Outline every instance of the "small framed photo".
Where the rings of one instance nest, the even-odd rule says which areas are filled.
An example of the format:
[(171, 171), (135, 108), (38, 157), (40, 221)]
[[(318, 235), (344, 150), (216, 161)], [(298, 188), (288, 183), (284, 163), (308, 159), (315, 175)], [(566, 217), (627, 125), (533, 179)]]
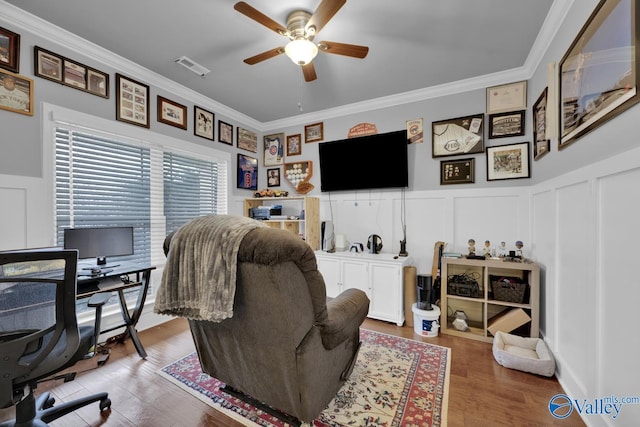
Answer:
[(23, 76), (0, 70), (0, 84), (5, 94), (10, 94), (10, 96), (0, 96), (0, 109), (6, 110), (27, 115), (33, 115), (33, 80)]
[(227, 123), (219, 120), (218, 123), (218, 141), (226, 144), (233, 145), (233, 125)]
[(194, 135), (202, 137), (210, 140), (214, 140), (214, 132), (215, 114), (200, 107), (194, 105)]
[(131, 124), (148, 128), (150, 127), (149, 106), (149, 86), (124, 76), (116, 72), (116, 120), (126, 122)]
[(37, 46), (34, 46), (34, 62), (35, 66), (34, 75), (47, 79), (61, 83), (63, 79), (63, 58), (55, 53), (48, 51)]
[(65, 85), (73, 87), (84, 90), (87, 88), (87, 71), (86, 67), (68, 59), (64, 58), (64, 62), (63, 81)]
[(484, 119), (484, 114), (479, 114), (457, 118), (432, 122), (432, 158), (469, 154), (480, 153), (484, 151), (484, 143), (483, 139), (484, 131), (483, 125)]
[(499, 146), (487, 147), (486, 151), (487, 167), (487, 181), (512, 179), (529, 178), (530, 174), (529, 149), (529, 142), (519, 143)]
[(533, 128), (534, 150), (534, 161), (538, 160), (550, 151), (550, 141), (547, 137), (547, 125), (546, 121), (547, 109), (547, 100), (548, 88), (545, 88), (535, 103), (532, 110), (533, 116)]
[(301, 155), (301, 134), (297, 134), (295, 135), (288, 135), (286, 139), (286, 155), (288, 156)]
[(270, 187), (276, 187), (281, 185), (280, 180), (280, 168), (269, 168), (271, 169), (267, 169), (267, 182), (268, 180), (267, 186)]
[(474, 168), (475, 158), (465, 158), (467, 159), (451, 160), (440, 161), (440, 185), (475, 183), (475, 172)]
[(282, 165), (284, 162), (284, 133), (279, 133), (277, 134), (266, 135), (263, 137), (264, 153), (264, 166), (273, 166)]
[(19, 67), (20, 59), (19, 61), (20, 49), (20, 35), (4, 28), (0, 27), (0, 67), (14, 73), (19, 73)]
[(256, 133), (238, 126), (237, 129), (237, 147), (257, 154), (257, 135)]
[(305, 143), (316, 142), (322, 141), (324, 139), (323, 132), (323, 122), (313, 124), (305, 125)]
[(109, 75), (105, 73), (95, 69), (87, 67), (87, 92), (91, 93), (95, 95), (103, 97), (108, 99), (110, 97), (109, 88)]
[(486, 88), (487, 114), (493, 114), (505, 112), (526, 110), (527, 106), (527, 81), (523, 81)]
[(257, 190), (258, 168), (258, 163), (257, 159), (252, 157), (241, 154), (237, 154), (237, 188), (244, 189)]
[(489, 117), (489, 138), (493, 139), (517, 136), (523, 136), (525, 133), (525, 110), (522, 111), (492, 114)]
[(187, 129), (187, 107), (185, 106), (158, 95), (157, 98), (157, 121), (163, 123), (183, 129)]

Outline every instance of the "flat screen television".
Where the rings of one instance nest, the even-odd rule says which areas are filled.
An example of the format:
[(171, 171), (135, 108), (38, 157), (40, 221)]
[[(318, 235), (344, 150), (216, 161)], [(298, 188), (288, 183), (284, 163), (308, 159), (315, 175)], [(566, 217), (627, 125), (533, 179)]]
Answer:
[(133, 232), (133, 227), (84, 227), (80, 228), (72, 228), (64, 229), (64, 249), (77, 249), (79, 259), (96, 258), (96, 265), (104, 268), (108, 267), (106, 258), (112, 256), (122, 256), (133, 255), (134, 251)]
[(401, 188), (408, 187), (408, 163), (406, 130), (327, 142), (319, 144), (320, 179), (322, 192), (354, 190), (392, 188)]

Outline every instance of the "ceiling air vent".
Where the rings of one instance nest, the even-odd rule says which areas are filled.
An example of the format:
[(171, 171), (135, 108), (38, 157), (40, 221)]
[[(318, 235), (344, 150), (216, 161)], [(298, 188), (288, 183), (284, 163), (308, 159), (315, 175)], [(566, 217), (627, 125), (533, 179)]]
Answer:
[(195, 73), (201, 76), (204, 76), (210, 72), (210, 70), (188, 58), (185, 55), (175, 60), (175, 62), (185, 67)]

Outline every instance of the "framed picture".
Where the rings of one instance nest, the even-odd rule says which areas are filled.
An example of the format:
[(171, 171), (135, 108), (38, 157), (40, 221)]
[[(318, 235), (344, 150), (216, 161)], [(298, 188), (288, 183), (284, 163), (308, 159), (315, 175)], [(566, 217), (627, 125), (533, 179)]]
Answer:
[(545, 88), (534, 104), (532, 109), (533, 121), (534, 156), (534, 160), (537, 160), (550, 151), (550, 141), (547, 137), (547, 125), (546, 121), (547, 113), (547, 101), (548, 89), (546, 86)]
[(0, 70), (0, 109), (6, 110), (27, 115), (33, 115), (33, 80), (23, 76)]
[(419, 118), (421, 119), (407, 120), (406, 124), (407, 136), (407, 140), (408, 144), (417, 143), (423, 143), (424, 141), (423, 118)]
[(34, 73), (36, 76), (58, 82), (62, 82), (63, 78), (63, 58), (55, 53), (45, 50), (35, 45), (34, 50), (34, 60), (35, 68)]
[(89, 67), (87, 67), (87, 92), (106, 98), (110, 98), (109, 85), (109, 75), (105, 73)]
[(273, 187), (280, 186), (280, 168), (269, 168), (271, 169), (267, 169), (267, 182), (268, 187)]
[(311, 191), (314, 187), (308, 182), (313, 175), (313, 162), (309, 160), (307, 161), (300, 161), (284, 164), (284, 176), (286, 180), (296, 191), (296, 192), (306, 194), (306, 192)]
[(252, 157), (241, 154), (237, 154), (237, 188), (253, 190), (257, 190), (258, 167), (258, 163), (257, 159)]
[(451, 160), (440, 161), (440, 184), (444, 185), (454, 184), (475, 183), (475, 158), (465, 158), (467, 159)]
[(519, 143), (499, 146), (487, 147), (486, 151), (487, 167), (487, 181), (512, 179), (529, 178), (530, 174), (529, 149), (529, 142)]
[(157, 121), (166, 124), (183, 129), (187, 129), (187, 107), (185, 106), (158, 95), (157, 98)]
[(561, 149), (585, 134), (607, 122), (639, 101), (638, 88), (640, 84), (640, 73), (637, 41), (640, 40), (640, 23), (637, 19), (640, 13), (637, 2), (631, 1), (601, 0), (559, 63), (559, 132), (558, 147)]
[(525, 110), (522, 111), (493, 114), (489, 116), (489, 138), (493, 139), (500, 138), (518, 136), (524, 135), (525, 131)]
[(496, 86), (490, 87), (486, 89), (487, 112), (489, 114), (493, 114), (505, 112), (526, 110), (527, 106), (527, 82), (524, 81)]
[(305, 125), (305, 143), (315, 142), (322, 141), (324, 137), (323, 136), (323, 122), (315, 123), (316, 124)]
[(264, 161), (264, 166), (271, 166), (282, 165), (284, 162), (284, 133), (279, 133), (277, 134), (266, 135), (263, 137)]
[(301, 134), (297, 134), (295, 135), (288, 135), (286, 138), (286, 155), (288, 156), (301, 155)]
[(219, 120), (218, 123), (218, 141), (226, 144), (233, 145), (233, 125), (227, 123)]
[(150, 127), (149, 108), (149, 86), (124, 76), (116, 72), (116, 120), (148, 128)]
[(483, 139), (484, 131), (483, 127), (484, 117), (484, 113), (475, 115), (440, 121), (432, 122), (432, 158), (467, 154), (480, 153), (484, 151), (484, 143)]
[(194, 135), (202, 137), (210, 140), (214, 140), (214, 130), (215, 114), (200, 107), (194, 105)]
[(0, 27), (0, 67), (15, 73), (19, 73), (20, 40), (20, 35), (4, 28)]
[(257, 153), (257, 134), (253, 132), (238, 126), (237, 129), (237, 147), (251, 152)]
[(87, 71), (86, 67), (68, 59), (64, 58), (64, 62), (63, 81), (66, 85), (81, 89), (83, 90), (87, 88)]

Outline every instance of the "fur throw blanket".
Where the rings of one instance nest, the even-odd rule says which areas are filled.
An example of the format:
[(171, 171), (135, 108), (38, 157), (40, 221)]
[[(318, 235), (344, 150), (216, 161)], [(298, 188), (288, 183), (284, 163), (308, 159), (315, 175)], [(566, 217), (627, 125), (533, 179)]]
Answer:
[(208, 215), (194, 219), (180, 228), (171, 239), (170, 248), (155, 303), (154, 311), (159, 314), (179, 316), (191, 319), (219, 322), (233, 316), (233, 304), (236, 286), (237, 254), (243, 238), (249, 231), (264, 225), (258, 221), (244, 217), (223, 215)]

